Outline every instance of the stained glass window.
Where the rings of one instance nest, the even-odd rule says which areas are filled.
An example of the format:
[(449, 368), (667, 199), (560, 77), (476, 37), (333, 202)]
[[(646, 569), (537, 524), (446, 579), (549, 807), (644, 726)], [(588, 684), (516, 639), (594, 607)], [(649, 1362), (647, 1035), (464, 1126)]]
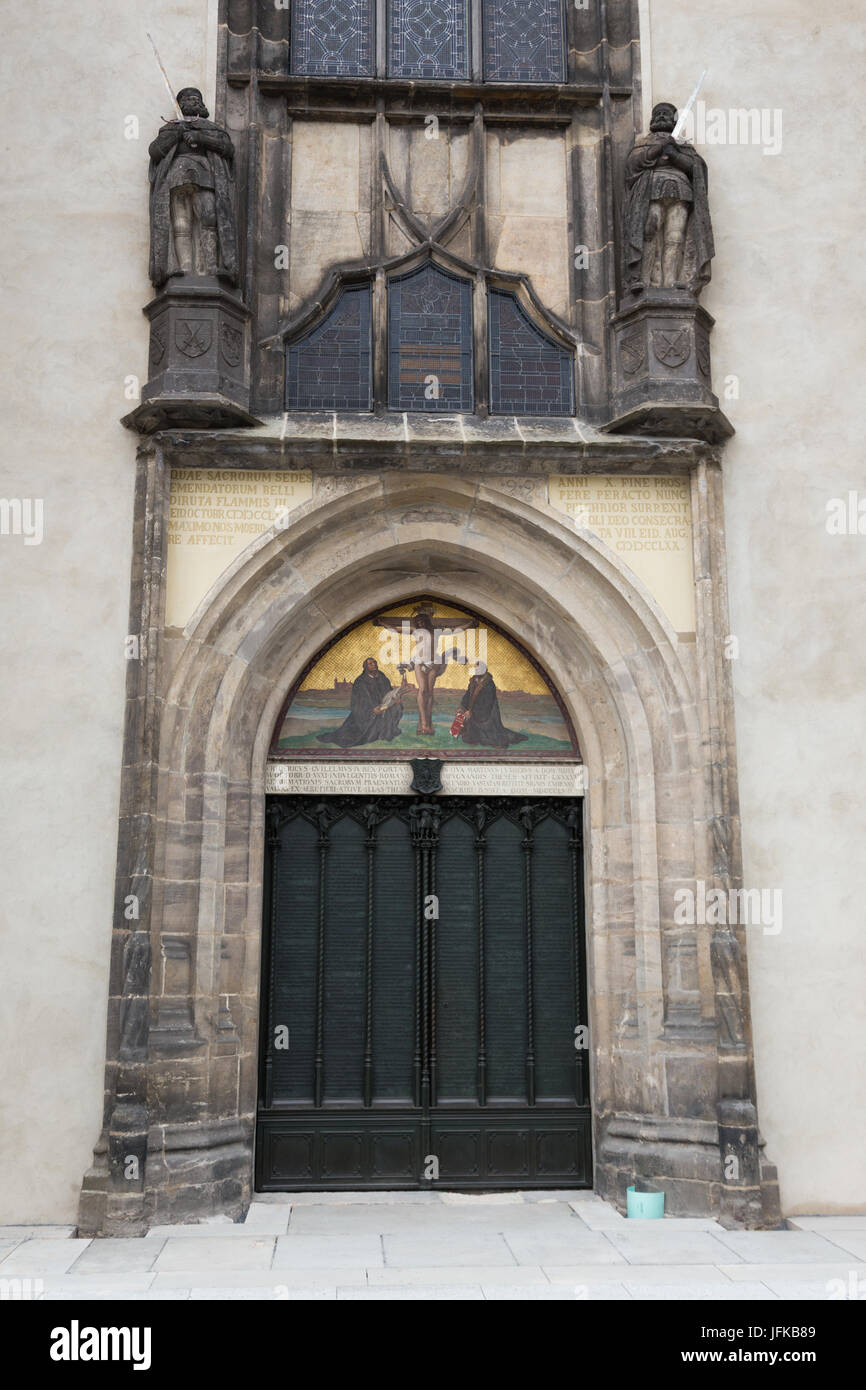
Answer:
[(429, 412), (460, 412), (473, 411), (472, 284), (429, 263), (408, 275), (391, 279), (389, 286), (389, 405), (392, 409)]
[(287, 377), (286, 408), (294, 410), (370, 410), (372, 405), (371, 356), (371, 288), (366, 286), (344, 290), (326, 318), (307, 336), (289, 347), (287, 355)]
[(569, 415), (574, 414), (573, 355), (544, 334), (531, 322), (513, 295), (491, 289), (488, 299), (491, 409), (492, 413), (514, 415)]
[(484, 60), (485, 80), (519, 82), (564, 82), (564, 32), (562, 0), (483, 0)]
[(467, 0), (390, 0), (389, 41), (389, 75), (409, 78), (458, 79), (468, 77), (467, 36)]
[(297, 74), (325, 76), (363, 76), (372, 74), (372, 7), (375, 0), (292, 0), (293, 21), (292, 30), (292, 69)]

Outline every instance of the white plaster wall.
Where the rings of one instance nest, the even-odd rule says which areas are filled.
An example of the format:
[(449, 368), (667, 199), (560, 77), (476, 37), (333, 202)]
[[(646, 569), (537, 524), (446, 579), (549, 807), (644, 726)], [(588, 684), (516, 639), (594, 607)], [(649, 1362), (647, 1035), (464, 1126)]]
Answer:
[(752, 929), (749, 951), (761, 1121), (770, 1156), (778, 1163), (785, 1214), (866, 1208), (866, 916), (863, 905), (866, 835), (862, 748), (866, 726), (866, 649), (861, 626), (866, 587), (866, 536), (830, 536), (825, 529), (826, 502), (855, 490), (866, 500), (862, 423), (864, 337), (863, 176), (864, 114), (860, 100), (866, 27), (862, 0), (815, 6), (812, 0), (769, 0), (721, 5), (715, 0), (650, 0), (653, 99), (684, 103), (704, 66), (710, 70), (701, 95), (710, 108), (753, 107), (782, 110), (782, 150), (775, 157), (744, 145), (706, 146), (717, 254), (704, 303), (718, 321), (712, 339), (714, 387), (721, 396), (727, 374), (739, 377), (739, 399), (721, 402), (738, 433), (726, 450), (724, 464), (732, 631), (741, 644), (734, 670), (746, 885), (783, 889), (783, 928), (777, 936)]
[[(0, 536), (4, 616), (0, 625), (3, 776), (0, 804), (0, 1057), (0, 1222), (74, 1222), (80, 1183), (101, 1124), (105, 1023), (124, 691), (135, 440), (118, 422), (135, 403), (124, 398), (124, 376), (146, 374), (147, 333), (141, 307), (151, 295), (147, 272), (147, 145), (170, 107), (144, 31), (149, 26), (175, 85), (200, 85), (212, 97), (216, 15), (212, 0), (150, 0), (146, 7), (91, 0), (84, 5), (48, 0), (37, 9), (21, 4), (4, 9), (2, 101), (6, 175), (0, 188), (3, 279), (0, 371), (6, 384), (0, 458), (0, 497), (44, 499), (43, 544), (25, 547), (22, 536)], [(140, 139), (124, 139), (124, 117), (138, 116)]]

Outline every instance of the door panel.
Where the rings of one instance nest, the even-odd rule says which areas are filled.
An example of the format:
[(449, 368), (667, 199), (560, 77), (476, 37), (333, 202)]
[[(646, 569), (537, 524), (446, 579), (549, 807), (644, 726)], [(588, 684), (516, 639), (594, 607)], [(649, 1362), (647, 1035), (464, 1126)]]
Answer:
[(581, 802), (552, 798), (527, 804), (514, 799), (279, 797), (268, 802), (260, 1098), (257, 1129), (256, 1186), (261, 1191), (305, 1188), (585, 1186), (591, 1183), (587, 1053), (575, 1051), (575, 1028), (586, 1019), (582, 892)]

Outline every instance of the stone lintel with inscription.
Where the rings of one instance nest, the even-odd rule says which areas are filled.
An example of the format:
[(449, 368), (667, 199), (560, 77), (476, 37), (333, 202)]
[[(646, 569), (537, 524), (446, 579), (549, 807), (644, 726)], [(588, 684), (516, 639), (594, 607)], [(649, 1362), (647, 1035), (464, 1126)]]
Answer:
[[(323, 763), (271, 761), (267, 764), (265, 790), (270, 794), (411, 795), (413, 771), (410, 761), (368, 762), (349, 765), (339, 762)], [(581, 764), (515, 764), (471, 762), (442, 762), (442, 793), (451, 795), (506, 796), (583, 796), (586, 791), (586, 767)]]

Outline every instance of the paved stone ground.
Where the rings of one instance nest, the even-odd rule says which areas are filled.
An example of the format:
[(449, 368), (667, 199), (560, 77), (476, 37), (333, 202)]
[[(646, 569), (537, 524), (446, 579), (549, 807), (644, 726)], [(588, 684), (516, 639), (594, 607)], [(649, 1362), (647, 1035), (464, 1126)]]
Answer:
[(468, 1195), (441, 1193), (301, 1194), (257, 1198), (242, 1225), (224, 1221), (154, 1228), (142, 1239), (77, 1239), (71, 1227), (0, 1227), (0, 1297), (21, 1296), (16, 1281), (29, 1279), (35, 1296), (49, 1300), (429, 1299), (690, 1300), (866, 1299), (866, 1216), (796, 1218), (785, 1231), (731, 1233), (709, 1218), (628, 1221), (592, 1193), (571, 1192)]

